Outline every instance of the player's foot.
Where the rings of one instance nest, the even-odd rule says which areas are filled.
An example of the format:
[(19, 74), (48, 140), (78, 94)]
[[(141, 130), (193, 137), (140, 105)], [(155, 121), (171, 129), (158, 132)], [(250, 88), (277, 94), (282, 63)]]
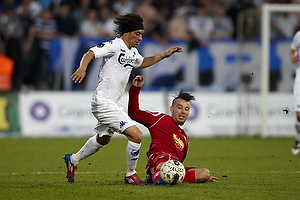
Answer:
[(68, 179), (68, 182), (73, 183), (74, 181), (74, 176), (75, 176), (74, 172), (77, 170), (77, 166), (74, 166), (72, 162), (71, 163), (71, 158), (72, 154), (65, 154), (64, 158), (63, 158), (65, 161), (67, 169), (67, 174), (66, 178)]
[(300, 145), (299, 141), (296, 140), (294, 146), (293, 144), (292, 153), (293, 155), (297, 155), (299, 153), (300, 149)]
[(156, 180), (153, 184), (154, 185), (164, 186), (165, 184), (165, 182), (161, 179)]
[(146, 179), (146, 183), (153, 183), (152, 176), (151, 174), (147, 174)]
[(135, 174), (134, 174), (130, 176), (126, 176), (126, 173), (125, 176), (125, 182), (126, 184), (139, 185), (145, 185), (145, 181), (144, 183), (138, 176), (136, 172)]

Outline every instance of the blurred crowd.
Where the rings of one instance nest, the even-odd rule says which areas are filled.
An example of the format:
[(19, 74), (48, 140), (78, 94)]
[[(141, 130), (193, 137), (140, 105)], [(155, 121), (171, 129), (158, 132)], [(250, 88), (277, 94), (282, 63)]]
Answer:
[[(189, 50), (206, 45), (212, 40), (233, 39), (240, 37), (246, 40), (259, 38), (260, 30), (260, 8), (263, 3), (290, 3), (299, 4), (299, 0), (201, 0), (2, 0), (0, 4), (0, 72), (1, 68), (13, 65), (12, 86), (9, 90), (19, 91), (24, 89), (45, 90), (52, 90), (53, 77), (49, 71), (50, 59), (49, 51), (51, 39), (55, 37), (77, 37), (114, 38), (113, 25), (113, 20), (117, 15), (133, 12), (139, 13), (144, 18), (145, 36), (150, 38), (163, 45), (175, 40), (184, 40), (188, 42)], [(299, 16), (295, 13), (277, 13), (272, 16), (272, 39), (291, 38), (299, 26)], [(239, 34), (237, 27), (239, 17), (243, 18), (242, 34)]]

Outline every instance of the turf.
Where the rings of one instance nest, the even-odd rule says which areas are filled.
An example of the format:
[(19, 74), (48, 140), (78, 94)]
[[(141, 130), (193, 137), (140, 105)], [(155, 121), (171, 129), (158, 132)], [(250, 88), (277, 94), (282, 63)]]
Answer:
[[(192, 138), (188, 155), (184, 163), (187, 166), (205, 167), (210, 169), (212, 175), (219, 178), (218, 183), (191, 184), (185, 183), (172, 186), (155, 186), (151, 185), (141, 186), (124, 185), (124, 173), (126, 169), (125, 150), (128, 140), (121, 138), (113, 138), (110, 144), (95, 154), (80, 163), (75, 178), (75, 184), (67, 183), (65, 165), (63, 159), (64, 153), (74, 153), (85, 143), (87, 138), (57, 138), (53, 139), (45, 138), (39, 139), (17, 138), (0, 138), (0, 199), (133, 199), (254, 199), (300, 199), (299, 191), (300, 181), (300, 155), (294, 157), (290, 151), (294, 138), (277, 138), (269, 139), (236, 137), (238, 138)], [(144, 170), (147, 159), (145, 153), (149, 145), (149, 138), (144, 138), (137, 170), (141, 178), (146, 179)]]

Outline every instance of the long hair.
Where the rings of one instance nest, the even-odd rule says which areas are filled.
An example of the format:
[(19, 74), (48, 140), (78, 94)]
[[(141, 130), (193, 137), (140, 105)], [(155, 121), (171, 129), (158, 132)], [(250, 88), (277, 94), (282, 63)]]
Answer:
[(133, 13), (127, 13), (129, 14), (121, 15), (119, 16), (114, 19), (114, 23), (115, 25), (114, 29), (114, 33), (116, 37), (121, 37), (124, 33), (128, 32), (134, 27), (142, 27), (143, 29), (143, 19), (139, 14)]

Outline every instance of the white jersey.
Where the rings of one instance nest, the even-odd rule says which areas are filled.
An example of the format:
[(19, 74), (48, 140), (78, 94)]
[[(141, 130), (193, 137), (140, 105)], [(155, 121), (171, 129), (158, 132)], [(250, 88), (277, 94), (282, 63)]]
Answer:
[(293, 38), (293, 40), (291, 44), (291, 48), (294, 50), (299, 51), (300, 49), (300, 31), (297, 31)]
[[(300, 112), (300, 68), (299, 66), (296, 70), (296, 75), (295, 77), (293, 90), (294, 96), (294, 105), (295, 111)], [(294, 35), (293, 40), (291, 44), (291, 49), (295, 50), (299, 52), (300, 48), (300, 31), (299, 31)]]
[(111, 101), (117, 104), (120, 104), (128, 82), (129, 77), (131, 73), (133, 67), (136, 68), (140, 66), (144, 59), (139, 53), (137, 49), (133, 47), (134, 48), (129, 49), (121, 38), (115, 38), (114, 40), (108, 41), (97, 45), (89, 49), (94, 52), (96, 58), (102, 57), (102, 63), (100, 68), (99, 77), (99, 82), (97, 87), (93, 94), (92, 99), (92, 103), (97, 103), (101, 101)]

